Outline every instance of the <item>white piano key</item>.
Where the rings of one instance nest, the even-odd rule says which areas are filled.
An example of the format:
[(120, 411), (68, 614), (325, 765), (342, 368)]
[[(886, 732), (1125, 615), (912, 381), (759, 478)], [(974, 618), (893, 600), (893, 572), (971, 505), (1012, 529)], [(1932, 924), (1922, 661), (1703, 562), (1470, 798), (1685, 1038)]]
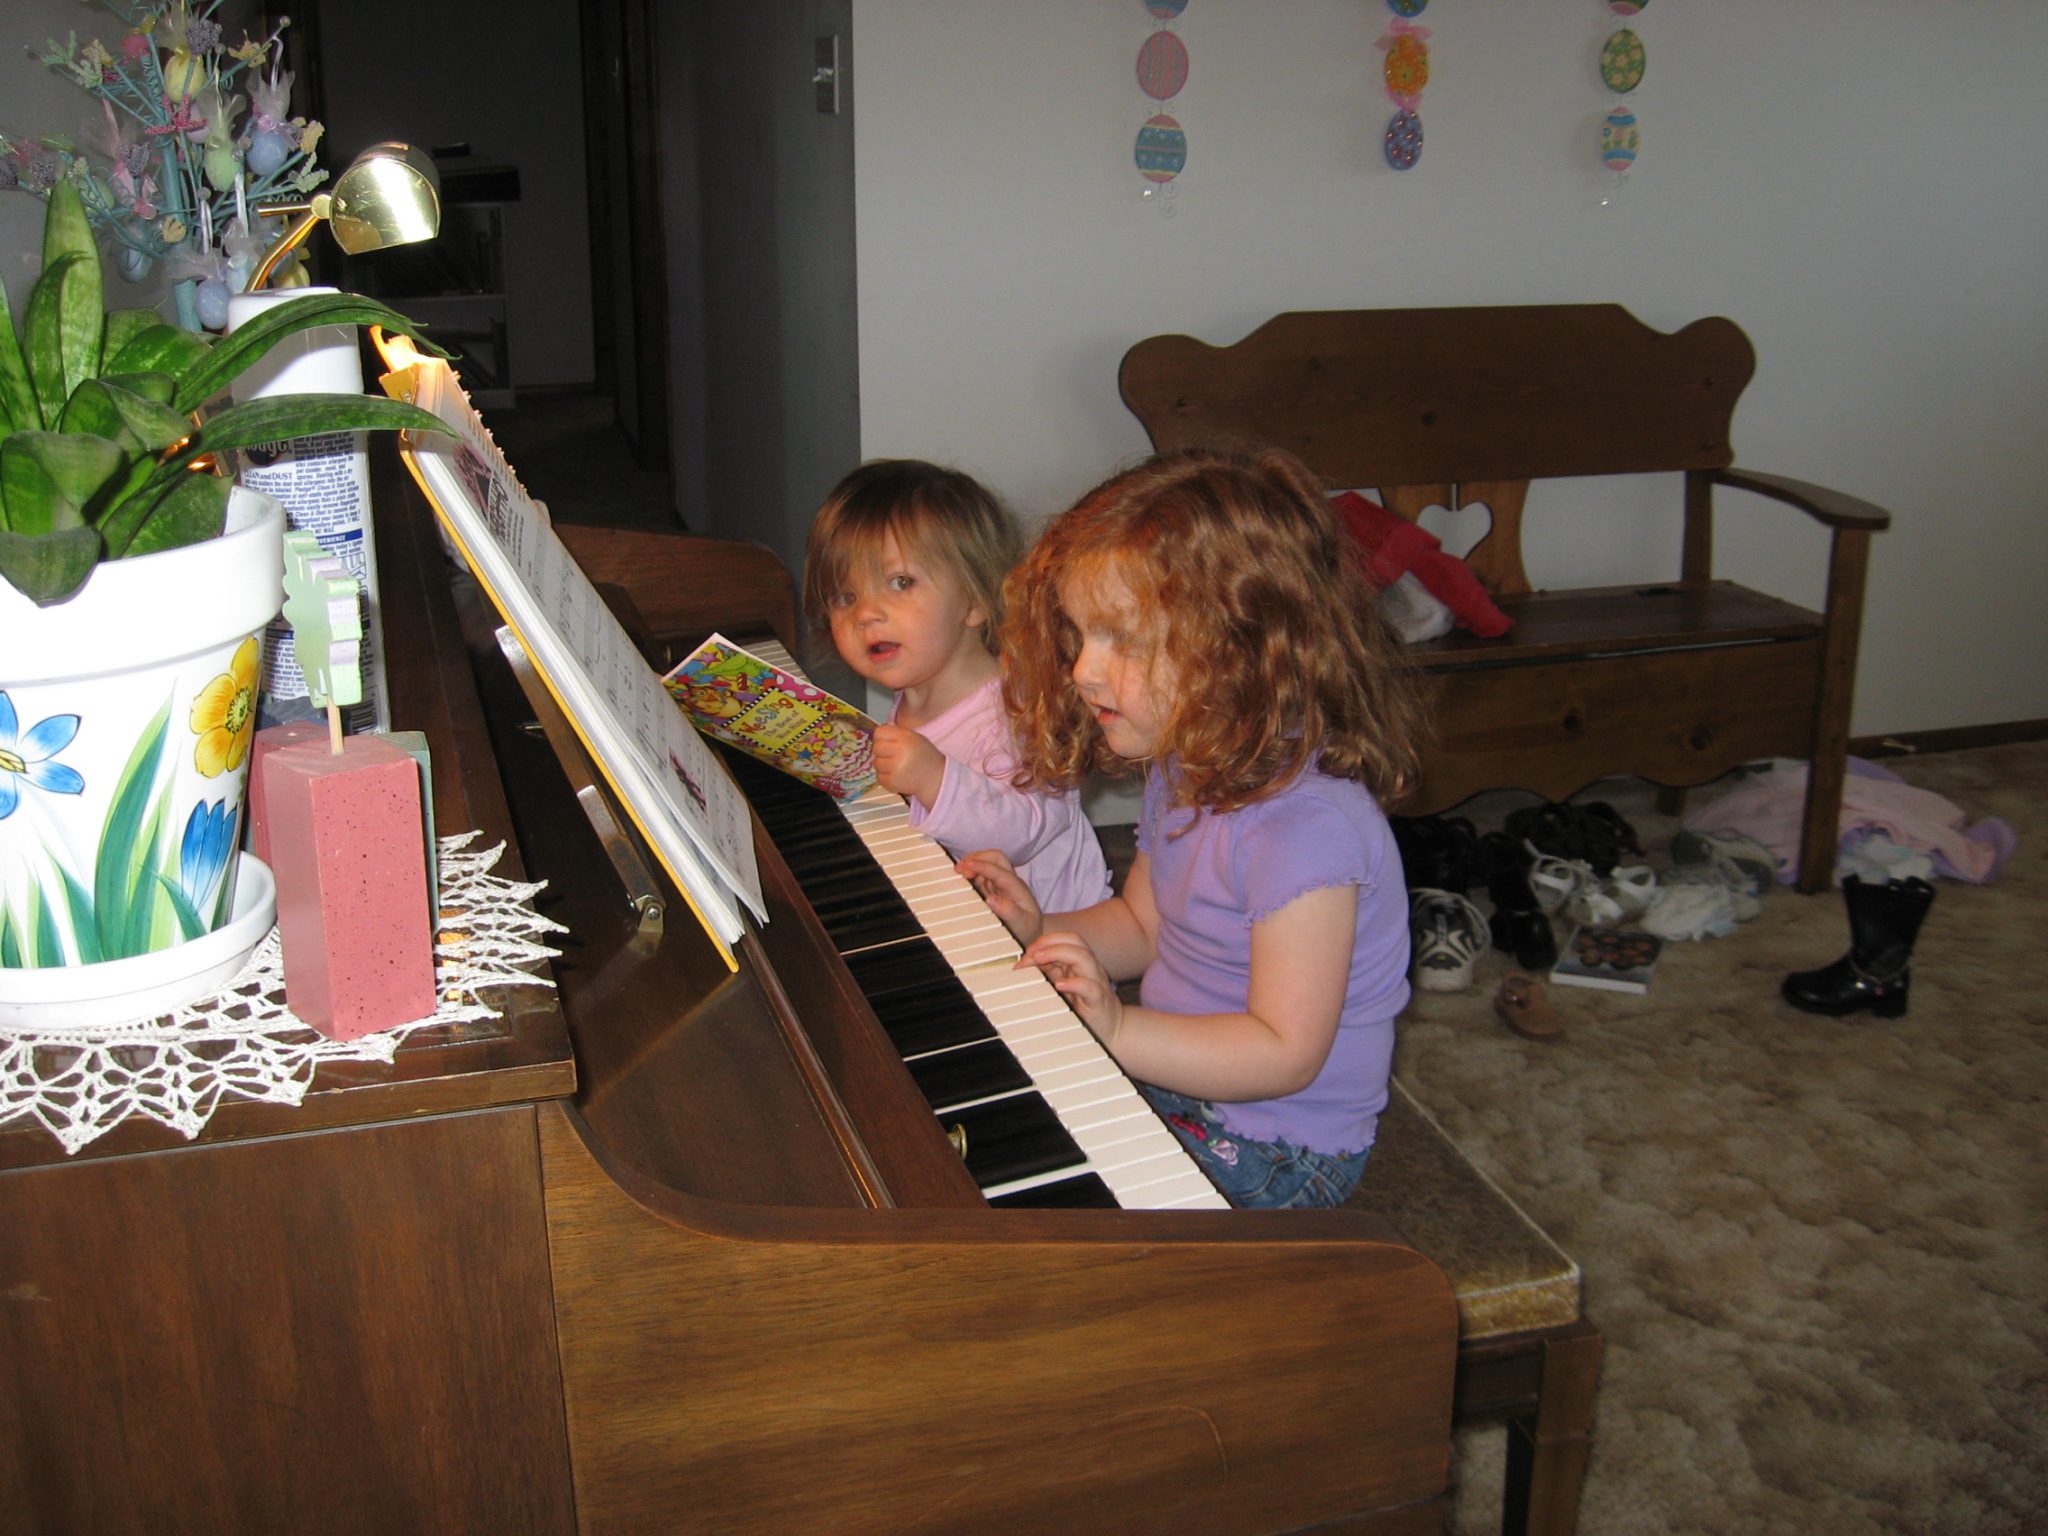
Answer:
[[(856, 801), (839, 803), (847, 821), (980, 1008), (1085, 1155), (1083, 1164), (1032, 1176), (983, 1191), (990, 1198), (1094, 1173), (1125, 1208), (1225, 1208), (1226, 1202), (1041, 971), (1014, 965), (1022, 950), (969, 881), (960, 875), (946, 850), (909, 824), (909, 802), (877, 785)], [(757, 646), (757, 653), (799, 675), (802, 671), (779, 645)], [(979, 1105), (1015, 1095), (999, 1094), (971, 1101)]]

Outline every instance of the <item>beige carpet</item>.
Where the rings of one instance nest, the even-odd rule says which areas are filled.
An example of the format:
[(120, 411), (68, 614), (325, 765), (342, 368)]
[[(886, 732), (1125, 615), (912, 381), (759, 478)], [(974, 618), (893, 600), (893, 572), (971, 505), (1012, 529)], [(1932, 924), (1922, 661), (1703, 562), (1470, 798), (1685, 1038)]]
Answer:
[[(1396, 1071), (1453, 1135), (1583, 1266), (1588, 1311), (1608, 1338), (1595, 1437), (1578, 1528), (1586, 1536), (1651, 1536), (1655, 1533), (2048, 1532), (2048, 1019), (2048, 812), (2036, 787), (2048, 779), (2048, 743), (1887, 761), (1900, 775), (1953, 801), (1970, 819), (1996, 813), (2019, 830), (2021, 850), (1995, 885), (1943, 881), (1918, 945), (1908, 1019), (1835, 1021), (1796, 1013), (1776, 997), (1784, 973), (1829, 963), (1848, 947), (1840, 896), (1769, 892), (1760, 916), (1727, 938), (1668, 946), (1647, 997), (1551, 988), (1569, 1035), (1550, 1045), (1520, 1040), (1493, 1019), (1490, 996), (1507, 957), (1489, 954), (1474, 991), (1419, 998), (1402, 1025)], [(1503, 1430), (1481, 1427), (1460, 1436), (1453, 1462), (1455, 1536), (1498, 1531)], [(1646, 786), (1602, 785), (1660, 861), (1675, 822), (1654, 813)], [(1493, 796), (1465, 807), (1483, 830), (1529, 797)]]

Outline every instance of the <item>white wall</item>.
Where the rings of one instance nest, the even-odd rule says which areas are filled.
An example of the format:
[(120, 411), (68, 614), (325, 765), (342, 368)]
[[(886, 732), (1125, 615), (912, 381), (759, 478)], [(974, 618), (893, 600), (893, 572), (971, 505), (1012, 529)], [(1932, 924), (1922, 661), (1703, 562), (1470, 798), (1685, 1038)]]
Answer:
[[(1378, 138), (1389, 112), (1374, 46), (1391, 13), (1363, 0), (1192, 0), (1178, 24), (1193, 70), (1177, 108), (1192, 149), (1171, 221), (1141, 204), (1129, 145), (1146, 111), (1132, 65), (1151, 24), (1139, 0), (855, 0), (856, 158), (863, 454), (936, 457), (981, 475), (1029, 521), (1053, 511), (1147, 447), (1114, 384), (1127, 345), (1162, 330), (1228, 343), (1280, 309), (1616, 300), (1661, 330), (1724, 313), (1750, 333), (1760, 362), (1734, 422), (1739, 463), (1820, 482), (1889, 507), (1896, 521), (1875, 547), (1853, 730), (1863, 735), (2048, 717), (2048, 622), (2040, 506), (2048, 471), (2048, 6), (2020, 0), (1937, 7), (1897, 0), (1650, 4), (1636, 21), (1648, 51), (1642, 160), (1617, 205), (1602, 209), (1593, 144), (1605, 100), (1591, 60), (1614, 20), (1600, 0), (1444, 0), (1419, 18), (1433, 30), (1422, 164), (1403, 175), (1384, 166)], [(1594, 512), (1566, 527), (1531, 497), (1531, 575), (1540, 585), (1658, 578), (1676, 573), (1676, 481), (1585, 485)], [(1718, 572), (1818, 606), (1826, 540), (1799, 514), (1727, 494), (1718, 525)], [(1671, 507), (1644, 536), (1628, 512)]]

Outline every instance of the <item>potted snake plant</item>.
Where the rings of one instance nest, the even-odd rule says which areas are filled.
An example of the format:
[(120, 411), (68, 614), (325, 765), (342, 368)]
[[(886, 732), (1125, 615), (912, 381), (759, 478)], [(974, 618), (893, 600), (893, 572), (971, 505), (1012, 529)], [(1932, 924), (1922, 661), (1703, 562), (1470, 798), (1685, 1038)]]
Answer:
[(356, 296), (323, 293), (276, 306), (218, 340), (165, 323), (150, 310), (104, 310), (100, 260), (77, 189), (60, 180), (49, 199), (40, 272), (17, 316), (0, 288), (0, 941), (0, 1021), (47, 1001), (30, 976), (66, 967), (105, 970), (203, 939), (236, 918), (237, 850), (265, 627), (281, 608), (283, 507), (236, 485), (219, 471), (237, 450), (320, 433), (389, 429), (444, 430), (428, 412), (368, 395), (275, 395), (208, 412), (229, 384), (281, 340), (314, 326), (374, 323), (421, 340), (416, 326), (384, 305)]

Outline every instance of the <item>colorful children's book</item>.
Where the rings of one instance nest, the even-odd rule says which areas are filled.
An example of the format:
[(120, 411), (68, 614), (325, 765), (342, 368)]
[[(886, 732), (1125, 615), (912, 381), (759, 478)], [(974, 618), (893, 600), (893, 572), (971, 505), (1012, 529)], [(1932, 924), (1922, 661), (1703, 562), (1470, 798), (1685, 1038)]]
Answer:
[(1645, 994), (1664, 941), (1657, 936), (1637, 931), (1582, 924), (1573, 932), (1550, 975), (1557, 984)]
[(856, 798), (877, 782), (873, 762), (874, 719), (793, 673), (715, 634), (663, 677), (664, 684), (700, 729), (844, 801)]

